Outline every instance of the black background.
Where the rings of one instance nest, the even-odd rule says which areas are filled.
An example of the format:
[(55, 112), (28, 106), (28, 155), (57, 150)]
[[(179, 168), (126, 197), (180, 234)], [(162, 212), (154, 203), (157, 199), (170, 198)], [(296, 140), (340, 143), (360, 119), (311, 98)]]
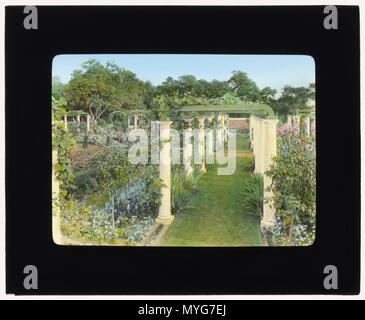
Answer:
[[(38, 30), (25, 30), (23, 26), (23, 7), (6, 7), (6, 14), (6, 287), (8, 293), (25, 294), (271, 294), (289, 293), (354, 294), (359, 293), (360, 251), (360, 142), (359, 7), (338, 6), (339, 30), (326, 30), (323, 26), (323, 6), (291, 7), (52, 7), (38, 6)], [(74, 53), (185, 53), (292, 54), (311, 55), (316, 63), (317, 150), (317, 236), (314, 244), (309, 247), (289, 248), (250, 247), (236, 248), (181, 248), (56, 246), (52, 240), (51, 219), (51, 79), (52, 60), (55, 55)], [(330, 264), (337, 266), (339, 273), (339, 290), (325, 290), (323, 286), (323, 268)], [(39, 275), (39, 289), (27, 291), (23, 286), (23, 268), (30, 264), (37, 266)]]

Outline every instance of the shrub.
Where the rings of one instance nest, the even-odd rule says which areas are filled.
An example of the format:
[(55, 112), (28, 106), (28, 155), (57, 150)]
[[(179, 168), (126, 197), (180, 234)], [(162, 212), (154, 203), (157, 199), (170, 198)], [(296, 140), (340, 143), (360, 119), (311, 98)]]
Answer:
[(98, 119), (97, 122), (98, 126), (105, 127), (107, 124), (107, 122), (103, 119)]
[(134, 216), (138, 217), (147, 216), (156, 216), (160, 201), (160, 182), (156, 174), (138, 179), (130, 182), (122, 188), (119, 189), (113, 193), (109, 200), (105, 205), (105, 210), (112, 212), (113, 210), (116, 219), (120, 216), (129, 217)]
[(173, 215), (185, 208), (195, 190), (198, 180), (200, 176), (200, 171), (199, 167), (195, 167), (191, 175), (188, 175), (183, 166), (176, 165), (172, 167), (171, 176), (171, 208)]
[(82, 145), (84, 149), (87, 149), (88, 147), (88, 137), (85, 133), (83, 140), (83, 144)]
[(243, 186), (243, 202), (242, 206), (244, 207), (246, 214), (254, 215), (262, 218), (263, 210), (263, 179), (261, 174), (253, 174), (246, 180)]
[(76, 238), (82, 237), (85, 233), (84, 226), (84, 222), (88, 221), (89, 217), (90, 207), (72, 200), (70, 201), (63, 201), (61, 208), (61, 230), (63, 234)]
[(61, 211), (61, 230), (63, 234), (78, 240), (101, 243), (118, 243), (122, 238), (129, 244), (133, 245), (141, 241), (154, 224), (155, 220), (151, 217), (142, 217), (132, 216), (130, 217), (120, 216), (113, 222), (113, 217), (111, 211), (103, 209), (99, 209), (73, 200), (66, 201)]
[(300, 127), (296, 124), (289, 126), (285, 124), (277, 131), (278, 135), (278, 149), (277, 156), (273, 158), (273, 162), (266, 174), (272, 178), (272, 184), (269, 188), (273, 195), (270, 199), (266, 199), (267, 201), (272, 200), (276, 210), (276, 223), (273, 234), (272, 245), (309, 245), (314, 241), (315, 233), (316, 191), (316, 168), (314, 139), (300, 135)]

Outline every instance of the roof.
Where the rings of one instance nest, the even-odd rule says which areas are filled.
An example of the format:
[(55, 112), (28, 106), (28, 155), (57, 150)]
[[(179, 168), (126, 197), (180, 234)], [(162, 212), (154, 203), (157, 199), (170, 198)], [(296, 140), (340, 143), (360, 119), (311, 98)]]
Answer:
[(235, 113), (241, 113), (260, 114), (273, 115), (273, 109), (267, 105), (263, 104), (249, 103), (244, 104), (224, 105), (189, 105), (181, 107), (175, 111), (179, 112), (214, 112)]

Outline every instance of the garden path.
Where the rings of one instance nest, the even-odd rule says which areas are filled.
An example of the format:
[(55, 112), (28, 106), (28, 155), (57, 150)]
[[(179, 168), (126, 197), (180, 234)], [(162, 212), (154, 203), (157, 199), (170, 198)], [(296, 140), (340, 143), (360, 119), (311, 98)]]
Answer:
[(176, 215), (175, 219), (165, 234), (157, 245), (164, 246), (261, 246), (260, 223), (258, 218), (254, 216), (245, 214), (242, 207), (242, 188), (244, 181), (250, 174), (250, 165), (252, 154), (248, 146), (248, 137), (238, 136), (237, 141), (236, 172), (232, 175), (217, 175), (217, 165), (207, 165), (207, 171), (200, 179), (196, 191), (186, 209)]

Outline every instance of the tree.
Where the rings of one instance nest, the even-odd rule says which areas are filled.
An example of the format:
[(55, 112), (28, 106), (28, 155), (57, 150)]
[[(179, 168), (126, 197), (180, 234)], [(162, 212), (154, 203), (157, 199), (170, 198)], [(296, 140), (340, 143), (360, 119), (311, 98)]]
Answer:
[(57, 76), (53, 77), (52, 78), (52, 96), (56, 99), (61, 99), (62, 97), (65, 86), (61, 81), (59, 77)]
[(282, 89), (281, 96), (277, 101), (274, 107), (274, 109), (279, 115), (296, 114), (299, 110), (303, 110), (308, 108), (308, 102), (310, 99), (314, 99), (314, 86), (315, 85), (311, 84), (307, 87), (294, 87), (287, 85)]
[(260, 102), (264, 103), (270, 106), (275, 103), (275, 96), (277, 92), (277, 90), (269, 87), (266, 87), (262, 89), (260, 93)]
[(82, 69), (74, 71), (70, 80), (65, 89), (64, 94), (66, 100), (68, 104), (68, 109), (80, 109), (89, 112), (92, 117), (97, 121), (101, 116), (106, 115), (115, 110), (129, 109), (134, 108), (143, 103), (144, 90), (145, 90), (143, 82), (137, 79), (136, 75), (130, 71), (119, 67), (115, 64), (111, 62), (107, 62), (105, 66), (95, 60), (88, 60), (82, 64)]
[(233, 74), (228, 81), (229, 84), (237, 94), (243, 101), (257, 102), (260, 98), (260, 91), (255, 82), (249, 78), (245, 72), (239, 71), (232, 71)]
[(145, 108), (150, 109), (152, 108), (151, 105), (156, 88), (154, 87), (150, 81), (146, 81), (145, 83), (144, 81), (144, 87), (143, 104), (147, 107)]

